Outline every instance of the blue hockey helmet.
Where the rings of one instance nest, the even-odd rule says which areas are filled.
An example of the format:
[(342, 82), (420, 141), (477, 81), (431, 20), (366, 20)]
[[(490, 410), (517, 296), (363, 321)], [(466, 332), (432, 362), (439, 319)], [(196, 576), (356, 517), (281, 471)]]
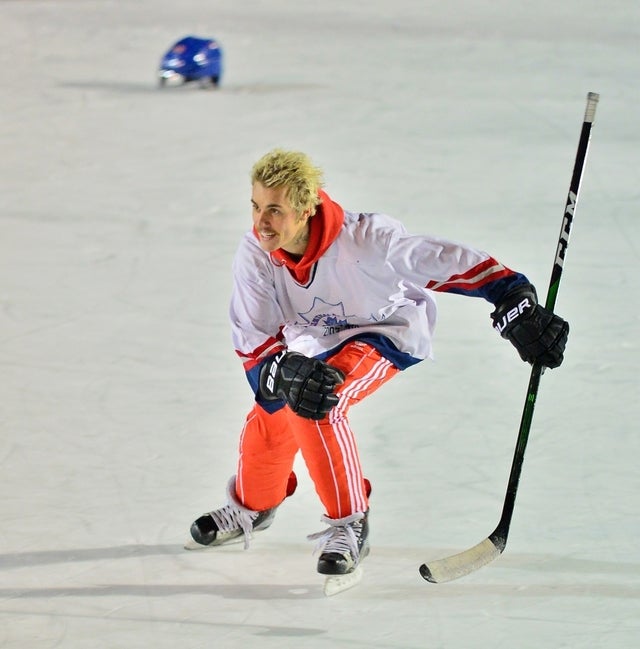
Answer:
[(202, 86), (209, 85), (218, 86), (222, 75), (222, 49), (217, 41), (212, 38), (201, 38), (193, 36), (187, 36), (176, 42), (164, 55), (161, 60), (158, 75), (160, 86), (171, 85), (178, 85), (197, 80)]

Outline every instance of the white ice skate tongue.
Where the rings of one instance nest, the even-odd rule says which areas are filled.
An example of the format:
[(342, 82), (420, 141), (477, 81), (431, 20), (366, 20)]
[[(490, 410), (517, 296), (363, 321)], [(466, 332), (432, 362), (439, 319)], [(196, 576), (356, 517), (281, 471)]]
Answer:
[(363, 575), (363, 570), (361, 566), (358, 566), (353, 572), (342, 575), (335, 575), (327, 576), (325, 579), (323, 591), (325, 596), (329, 597), (338, 594), (355, 586), (361, 582)]

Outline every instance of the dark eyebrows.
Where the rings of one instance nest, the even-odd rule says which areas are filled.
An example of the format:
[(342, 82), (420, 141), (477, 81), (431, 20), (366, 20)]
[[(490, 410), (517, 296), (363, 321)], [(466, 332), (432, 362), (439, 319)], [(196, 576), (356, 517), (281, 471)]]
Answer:
[[(284, 207), (280, 204), (276, 203), (270, 203), (265, 206), (265, 209), (271, 209), (276, 208), (282, 210), (283, 208)], [(256, 207), (258, 207), (257, 203), (251, 197), (251, 204)]]

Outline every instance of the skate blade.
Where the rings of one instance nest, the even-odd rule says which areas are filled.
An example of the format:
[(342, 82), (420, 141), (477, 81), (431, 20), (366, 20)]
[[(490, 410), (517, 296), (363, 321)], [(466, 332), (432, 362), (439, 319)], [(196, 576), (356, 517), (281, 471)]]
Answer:
[(219, 542), (215, 541), (208, 545), (204, 545), (199, 543), (190, 537), (183, 545), (184, 549), (192, 551), (193, 550), (204, 550), (212, 548), (216, 548), (224, 546), (233, 545), (239, 545), (244, 543), (244, 538), (241, 536)]
[(323, 590), (325, 596), (330, 597), (352, 588), (361, 582), (363, 577), (363, 570), (361, 566), (358, 566), (353, 572), (342, 575), (335, 575), (327, 576), (325, 579)]

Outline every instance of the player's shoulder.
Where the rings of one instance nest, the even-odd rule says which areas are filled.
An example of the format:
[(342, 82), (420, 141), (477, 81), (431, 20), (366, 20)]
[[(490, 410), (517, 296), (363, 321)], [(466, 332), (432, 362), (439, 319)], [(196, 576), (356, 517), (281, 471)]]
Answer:
[(403, 224), (398, 220), (384, 213), (370, 212), (345, 212), (345, 230), (353, 237), (357, 239), (374, 240), (386, 239), (395, 234), (405, 234), (406, 230)]
[(233, 261), (233, 266), (236, 271), (241, 268), (254, 268), (269, 267), (270, 263), (269, 254), (261, 248), (253, 232), (248, 230), (241, 238), (236, 249)]
[(238, 244), (236, 252), (236, 256), (243, 255), (260, 258), (267, 258), (268, 254), (261, 248), (257, 239), (253, 231), (249, 230), (242, 236)]

